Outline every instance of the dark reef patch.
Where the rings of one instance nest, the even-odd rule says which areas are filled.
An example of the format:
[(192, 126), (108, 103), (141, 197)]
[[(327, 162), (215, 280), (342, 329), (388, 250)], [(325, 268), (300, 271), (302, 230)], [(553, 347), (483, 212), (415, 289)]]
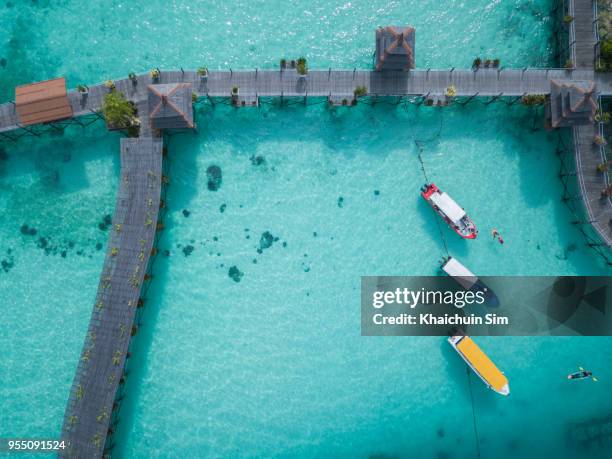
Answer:
[(276, 239), (277, 241), (278, 239), (279, 238), (275, 238), (269, 231), (265, 231), (261, 236), (259, 245), (259, 249), (262, 251), (271, 247)]
[(5, 273), (8, 273), (14, 266), (14, 262), (13, 257), (9, 257), (8, 259), (3, 259), (0, 263), (0, 265), (2, 269)]
[(445, 434), (445, 432), (443, 428), (438, 428), (437, 431), (437, 436), (440, 438), (444, 438)]
[(239, 270), (237, 266), (236, 267), (235, 265), (230, 267), (228, 272), (228, 276), (237, 283), (241, 281), (241, 280), (244, 275), (244, 273)]
[(224, 213), (224, 210), (225, 212), (227, 206), (225, 205), (227, 204), (222, 204), (219, 209), (220, 213)]
[(337, 201), (337, 204), (339, 208), (342, 208), (344, 204), (344, 198), (341, 196), (340, 196)]
[(257, 166), (266, 165), (266, 160), (264, 156), (258, 155), (257, 156), (253, 155), (250, 158), (252, 165)]
[(21, 234), (31, 236), (33, 236), (37, 234), (37, 230), (35, 228), (31, 227), (30, 228), (27, 224), (23, 224), (20, 228), (20, 230)]
[(95, 249), (99, 251), (100, 250), (101, 250), (103, 246), (102, 243), (98, 242), (97, 244), (96, 242)]
[(186, 218), (190, 216), (191, 212), (189, 210), (185, 209), (183, 209), (182, 213), (185, 218), (186, 216)]
[(222, 181), (222, 171), (220, 167), (216, 165), (212, 165), (208, 167), (206, 172), (207, 176), (207, 186), (210, 191), (217, 191), (221, 187)]
[(102, 221), (98, 224), (98, 228), (103, 231), (107, 230), (108, 228), (112, 223), (112, 217), (110, 214), (106, 214), (105, 216), (104, 214)]
[(378, 190), (374, 190), (374, 194), (375, 196), (379, 196), (380, 195), (380, 191)]
[(194, 250), (195, 249), (194, 246), (190, 245), (186, 245), (182, 250), (185, 256), (189, 256)]

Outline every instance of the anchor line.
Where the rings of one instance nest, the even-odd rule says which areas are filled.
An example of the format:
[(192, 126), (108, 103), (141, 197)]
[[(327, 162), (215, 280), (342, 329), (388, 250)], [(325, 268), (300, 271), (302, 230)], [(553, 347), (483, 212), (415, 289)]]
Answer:
[(479, 436), (477, 428), (474, 401), (471, 381), (471, 377), (470, 368), (466, 366), (466, 372), (467, 376), (471, 402), (472, 409), (473, 425), (476, 443), (477, 455), (478, 459), (481, 457), (480, 444)]
[[(417, 155), (425, 181), (428, 185), (430, 183), (423, 159), (422, 155), (424, 150), (424, 144), (431, 142), (439, 138), (441, 134), (442, 126), (442, 114), (440, 117), (440, 125), (438, 131), (434, 136), (429, 139), (425, 140), (421, 140), (417, 139), (413, 131), (413, 139), (418, 151)], [(447, 257), (451, 256), (450, 255), (447, 242), (441, 225), (436, 215), (435, 221)], [(435, 212), (432, 207), (432, 211), (435, 215)]]

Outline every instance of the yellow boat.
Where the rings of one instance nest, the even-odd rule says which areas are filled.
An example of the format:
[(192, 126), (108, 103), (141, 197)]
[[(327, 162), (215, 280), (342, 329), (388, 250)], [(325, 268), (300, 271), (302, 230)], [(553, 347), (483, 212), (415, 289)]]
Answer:
[(489, 388), (500, 394), (507, 396), (510, 392), (508, 381), (506, 377), (477, 345), (469, 336), (453, 336), (447, 339), (453, 347), (464, 360)]

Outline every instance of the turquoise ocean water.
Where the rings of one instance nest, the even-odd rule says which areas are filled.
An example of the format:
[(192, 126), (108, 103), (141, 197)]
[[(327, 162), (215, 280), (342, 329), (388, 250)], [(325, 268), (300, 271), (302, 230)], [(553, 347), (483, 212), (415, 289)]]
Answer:
[[(171, 182), (166, 199), (169, 211), (134, 357), (115, 451), (119, 457), (445, 457), (476, 458), (476, 427), (481, 457), (605, 457), (611, 444), (579, 446), (571, 423), (609, 417), (611, 378), (609, 338), (479, 338), (478, 342), (509, 377), (512, 393), (508, 399), (497, 396), (471, 377), (443, 339), (360, 337), (359, 285), (360, 275), (430, 275), (444, 251), (432, 213), (417, 195), (423, 180), (415, 140), (423, 142), (422, 156), (430, 179), (451, 193), (469, 211), (482, 233), (476, 241), (462, 241), (444, 229), (450, 252), (479, 274), (517, 275), (530, 274), (610, 274), (596, 255), (587, 249), (562, 202), (555, 148), (558, 134), (542, 130), (542, 115), (519, 106), (479, 105), (441, 109), (380, 105), (330, 110), (324, 106), (262, 107), (258, 110), (197, 107), (198, 135), (177, 135), (170, 138), (168, 163)], [(409, 23), (417, 29), (417, 67), (468, 67), (475, 56), (500, 58), (505, 66), (549, 66), (551, 53), (550, 1), (398, 2), (219, 2), (5, 1), (0, 6), (0, 99), (9, 101), (15, 84), (64, 74), (72, 87), (151, 68), (220, 68), (275, 67), (280, 57), (308, 56), (311, 67), (369, 67), (375, 26)], [(0, 436), (57, 436), (94, 298), (107, 235), (106, 216), (112, 214), (117, 183), (119, 138), (99, 123), (84, 130), (72, 128), (64, 134), (0, 145), (0, 305), (3, 321), (0, 331)], [(580, 364), (598, 373), (600, 381), (568, 384), (564, 376)], [(207, 189), (207, 168), (220, 166), (224, 178), (217, 192)], [(495, 226), (507, 241), (502, 247), (488, 236)], [(268, 249), (259, 249), (263, 233), (277, 238)], [(234, 265), (244, 274), (238, 283), (227, 275)]]

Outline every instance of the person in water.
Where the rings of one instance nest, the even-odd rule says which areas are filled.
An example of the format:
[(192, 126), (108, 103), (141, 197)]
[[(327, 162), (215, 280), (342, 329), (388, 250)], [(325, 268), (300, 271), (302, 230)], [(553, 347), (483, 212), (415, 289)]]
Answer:
[(595, 381), (597, 381), (597, 378), (593, 376), (593, 373), (589, 371), (584, 370), (581, 366), (578, 372), (571, 373), (566, 377), (570, 380), (579, 379), (591, 378)]
[(496, 228), (493, 228), (492, 232), (492, 236), (493, 238), (497, 238), (498, 242), (503, 245), (504, 243), (504, 239)]

